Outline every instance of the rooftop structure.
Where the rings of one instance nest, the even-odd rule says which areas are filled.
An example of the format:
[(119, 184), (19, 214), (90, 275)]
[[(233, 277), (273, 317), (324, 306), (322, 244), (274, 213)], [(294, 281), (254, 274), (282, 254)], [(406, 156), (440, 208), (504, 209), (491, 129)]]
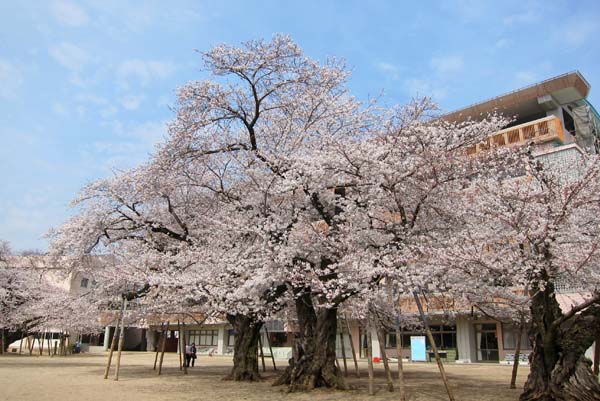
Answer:
[(468, 153), (473, 154), (487, 149), (491, 146), (517, 146), (533, 142), (539, 151), (545, 151), (565, 145), (575, 144), (585, 152), (600, 153), (600, 116), (587, 99), (591, 86), (579, 71), (573, 71), (469, 106), (442, 116), (445, 120), (453, 122), (462, 122), (470, 120), (481, 120), (491, 113), (498, 112), (513, 120), (507, 127), (490, 138), (486, 142), (469, 148)]

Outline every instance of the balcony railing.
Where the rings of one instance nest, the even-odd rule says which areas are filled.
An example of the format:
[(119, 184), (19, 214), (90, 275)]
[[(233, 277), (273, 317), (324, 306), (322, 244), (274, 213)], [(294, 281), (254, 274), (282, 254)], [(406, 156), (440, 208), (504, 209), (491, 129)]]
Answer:
[(467, 154), (471, 155), (488, 150), (492, 147), (516, 146), (530, 142), (539, 143), (553, 141), (557, 141), (563, 145), (565, 142), (565, 134), (560, 119), (555, 116), (550, 116), (501, 130), (481, 143), (467, 148)]

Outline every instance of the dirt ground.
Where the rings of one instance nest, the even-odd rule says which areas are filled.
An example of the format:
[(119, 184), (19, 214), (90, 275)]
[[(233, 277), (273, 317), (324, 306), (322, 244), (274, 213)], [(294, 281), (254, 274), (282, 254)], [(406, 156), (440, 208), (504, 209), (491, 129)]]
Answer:
[[(391, 393), (386, 390), (382, 364), (376, 364), (376, 394), (370, 398), (367, 391), (367, 362), (360, 362), (361, 378), (349, 377), (347, 382), (355, 389), (347, 391), (319, 390), (308, 393), (286, 393), (284, 388), (271, 385), (277, 373), (269, 366), (264, 374), (264, 381), (257, 383), (240, 383), (221, 380), (231, 367), (231, 358), (200, 356), (195, 367), (191, 369), (186, 377), (179, 369), (179, 360), (177, 354), (165, 354), (163, 373), (160, 377), (153, 371), (154, 353), (128, 352), (123, 353), (119, 381), (115, 382), (113, 378), (115, 359), (109, 380), (103, 380), (103, 374), (107, 358), (105, 354), (84, 354), (61, 357), (45, 357), (9, 355), (0, 357), (0, 400), (78, 401), (99, 400), (105, 401), (204, 400), (284, 400), (288, 401), (305, 400), (317, 401), (332, 400), (398, 400), (398, 391)], [(465, 401), (504, 400), (516, 401), (521, 390), (510, 390), (508, 386), (511, 372), (511, 366), (492, 364), (446, 364), (446, 370), (457, 400)], [(405, 363), (405, 375), (409, 399), (414, 401), (437, 400), (448, 400), (436, 364)], [(517, 387), (521, 389), (528, 373), (528, 368), (520, 366)], [(277, 368), (281, 370), (287, 361), (280, 360)]]

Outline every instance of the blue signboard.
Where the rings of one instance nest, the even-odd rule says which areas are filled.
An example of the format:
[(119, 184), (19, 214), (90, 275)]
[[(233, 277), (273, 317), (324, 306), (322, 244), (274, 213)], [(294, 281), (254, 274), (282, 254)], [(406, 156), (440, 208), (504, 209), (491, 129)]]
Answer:
[(411, 344), (411, 361), (427, 361), (426, 349), (426, 345), (425, 336), (410, 336)]

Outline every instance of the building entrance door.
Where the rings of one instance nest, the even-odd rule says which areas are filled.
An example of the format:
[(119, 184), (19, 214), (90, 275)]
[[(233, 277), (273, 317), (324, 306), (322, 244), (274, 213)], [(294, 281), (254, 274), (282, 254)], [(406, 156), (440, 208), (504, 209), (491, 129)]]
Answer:
[(477, 345), (477, 361), (488, 362), (499, 361), (498, 341), (496, 323), (484, 323), (475, 325)]

